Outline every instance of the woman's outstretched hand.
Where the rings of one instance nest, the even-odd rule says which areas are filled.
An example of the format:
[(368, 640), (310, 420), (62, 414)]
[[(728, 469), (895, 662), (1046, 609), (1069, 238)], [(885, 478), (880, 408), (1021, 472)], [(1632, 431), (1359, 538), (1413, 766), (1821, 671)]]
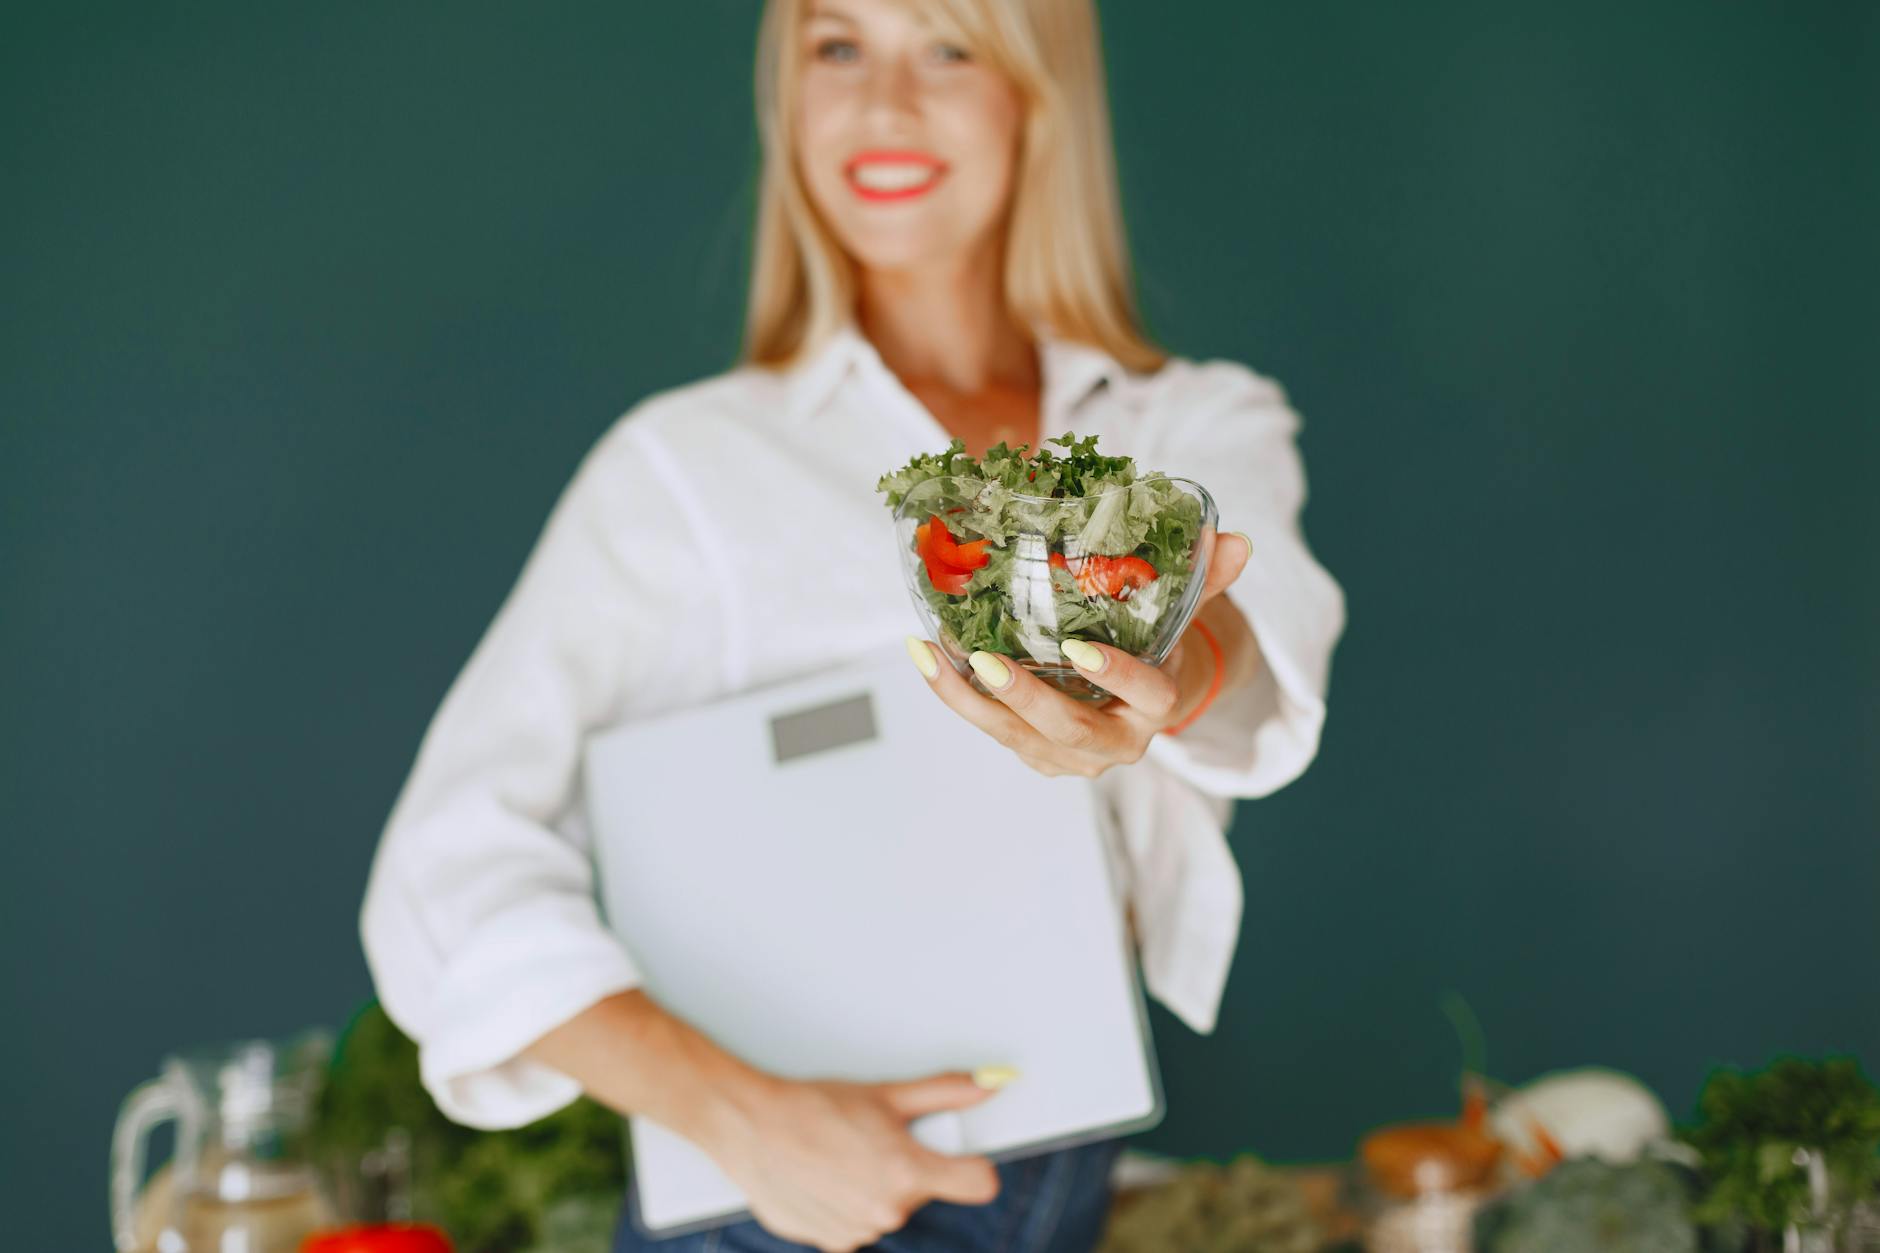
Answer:
[[(1179, 723), (1203, 702), (1213, 677), (1214, 660), (1208, 648), (1191, 644), (1192, 625), (1159, 669), (1111, 646), (1080, 641), (1065, 653), (1089, 680), (1116, 697), (1101, 706), (1075, 700), (998, 655), (981, 652), (970, 658), (983, 683), (995, 693), (996, 699), (981, 695), (929, 642), (909, 637), (909, 647), (928, 682), (947, 705), (1047, 777), (1071, 774), (1093, 778), (1113, 766), (1140, 761), (1154, 735)], [(1239, 577), (1251, 555), (1244, 538), (1228, 537), (1227, 543), (1210, 527), (1201, 541), (1213, 546), (1198, 612)], [(928, 653), (932, 666), (922, 664), (921, 651)]]
[(723, 1121), (703, 1146), (746, 1195), (753, 1215), (771, 1234), (831, 1253), (850, 1253), (905, 1225), (912, 1213), (933, 1199), (978, 1206), (995, 1200), (1000, 1188), (997, 1171), (985, 1156), (939, 1154), (916, 1140), (907, 1123), (920, 1115), (975, 1106), (995, 1094), (967, 1072), (946, 1072), (919, 1079), (882, 1083), (777, 1080), (764, 1084), (757, 1098), (743, 1101), (737, 1119)]

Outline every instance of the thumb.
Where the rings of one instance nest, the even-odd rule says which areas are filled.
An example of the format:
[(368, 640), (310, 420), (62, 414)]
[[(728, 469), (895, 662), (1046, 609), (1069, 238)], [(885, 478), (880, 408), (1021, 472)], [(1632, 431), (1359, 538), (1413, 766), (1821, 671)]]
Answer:
[(972, 1072), (950, 1071), (922, 1078), (874, 1085), (891, 1112), (907, 1120), (938, 1111), (966, 1108), (980, 1103), (995, 1092), (997, 1087), (983, 1087), (975, 1082)]
[(1001, 1182), (997, 1171), (989, 1159), (982, 1156), (955, 1156), (928, 1151), (922, 1154), (925, 1167), (925, 1190), (936, 1199), (964, 1205), (985, 1205), (997, 1198), (1001, 1189)]
[(1231, 532), (1223, 535), (1216, 531), (1210, 533), (1208, 539), (1213, 545), (1203, 589), (1198, 604), (1205, 604), (1221, 593), (1241, 575), (1251, 557), (1251, 540), (1241, 532)]

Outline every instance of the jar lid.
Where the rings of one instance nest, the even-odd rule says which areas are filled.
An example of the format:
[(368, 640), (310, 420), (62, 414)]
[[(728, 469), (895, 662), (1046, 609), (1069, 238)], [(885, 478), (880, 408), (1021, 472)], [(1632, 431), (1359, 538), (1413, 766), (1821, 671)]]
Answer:
[(1500, 1159), (1501, 1144), (1486, 1133), (1453, 1123), (1415, 1123), (1384, 1127), (1368, 1135), (1361, 1144), (1361, 1156), (1375, 1184), (1384, 1190), (1403, 1197), (1412, 1197), (1423, 1193), (1475, 1187), (1487, 1180)]

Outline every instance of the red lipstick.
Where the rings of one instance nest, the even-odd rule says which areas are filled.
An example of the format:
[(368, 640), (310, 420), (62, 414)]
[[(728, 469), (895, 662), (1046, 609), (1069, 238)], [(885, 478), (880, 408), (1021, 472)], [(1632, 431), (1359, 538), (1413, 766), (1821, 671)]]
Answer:
[[(866, 150), (851, 157), (844, 165), (844, 172), (851, 188), (859, 198), (873, 202), (902, 201), (923, 195), (934, 187), (946, 171), (946, 164), (931, 154), (915, 150)], [(867, 166), (899, 166), (893, 179), (863, 182), (857, 173)], [(910, 167), (917, 167), (925, 174), (909, 179)]]

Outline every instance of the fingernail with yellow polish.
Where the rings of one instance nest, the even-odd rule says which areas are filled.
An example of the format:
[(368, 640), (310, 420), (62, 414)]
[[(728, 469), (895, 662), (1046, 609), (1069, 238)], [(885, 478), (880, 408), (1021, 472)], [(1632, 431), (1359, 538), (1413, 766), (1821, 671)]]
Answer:
[(1078, 640), (1061, 641), (1060, 647), (1063, 653), (1080, 669), (1092, 672), (1101, 672), (1105, 663), (1105, 655), (1098, 649), (1086, 642)]
[(1250, 537), (1244, 532), (1235, 531), (1230, 533), (1241, 540), (1246, 546), (1249, 555), (1251, 555), (1253, 548), (1253, 543)]
[(975, 651), (969, 658), (969, 662), (984, 683), (993, 689), (1003, 689), (1009, 684), (1011, 677), (1009, 670), (1003, 661), (996, 655), (983, 651)]
[(1019, 1072), (1014, 1068), (1007, 1066), (982, 1066), (974, 1070), (972, 1076), (976, 1085), (984, 1089), (997, 1090), (1019, 1076)]
[(924, 676), (931, 681), (937, 674), (938, 664), (930, 647), (923, 641), (910, 635), (906, 637), (906, 647), (911, 659)]

